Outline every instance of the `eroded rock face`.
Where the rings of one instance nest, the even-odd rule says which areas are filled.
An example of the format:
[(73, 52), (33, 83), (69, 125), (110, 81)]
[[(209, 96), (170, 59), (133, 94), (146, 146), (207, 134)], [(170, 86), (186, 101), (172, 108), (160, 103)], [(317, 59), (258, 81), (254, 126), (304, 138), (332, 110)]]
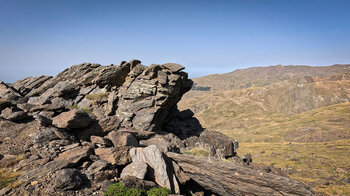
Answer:
[(138, 70), (132, 70), (126, 81), (120, 89), (118, 95), (119, 100), (116, 114), (121, 121), (121, 127), (131, 128), (132, 127), (138, 130), (155, 130), (160, 129), (169, 112), (181, 98), (183, 94), (192, 88), (192, 81), (190, 80), (185, 72), (174, 72), (163, 66), (153, 64), (149, 67), (145, 69), (144, 67), (134, 67)]

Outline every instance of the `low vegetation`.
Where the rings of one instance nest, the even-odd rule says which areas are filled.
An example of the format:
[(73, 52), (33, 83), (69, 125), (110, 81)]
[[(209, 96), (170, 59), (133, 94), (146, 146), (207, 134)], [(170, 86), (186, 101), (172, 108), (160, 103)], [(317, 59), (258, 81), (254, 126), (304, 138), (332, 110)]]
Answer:
[(13, 183), (14, 185), (16, 181), (15, 182), (16, 176), (17, 178), (20, 174), (21, 173), (11, 171), (7, 168), (1, 168), (0, 171), (0, 189), (4, 188), (5, 187), (13, 187)]
[[(287, 142), (279, 143), (264, 142), (258, 143), (240, 143), (240, 147), (238, 150), (238, 154), (242, 156), (247, 153), (251, 153), (252, 155), (253, 163), (269, 165), (280, 168), (292, 178), (299, 180), (314, 187), (314, 190), (318, 192), (325, 192), (331, 195), (343, 194), (350, 195), (350, 185), (342, 182), (343, 178), (350, 177), (350, 159), (349, 155), (350, 149), (350, 139), (342, 140), (330, 142), (294, 143)], [(338, 192), (335, 194), (335, 190)]]
[(105, 196), (150, 196), (166, 196), (170, 194), (171, 192), (170, 190), (163, 187), (162, 188), (158, 188), (142, 189), (131, 188), (124, 186), (123, 182), (122, 181), (111, 185), (107, 187), (107, 189), (104, 193)]
[(101, 102), (106, 101), (109, 95), (109, 92), (101, 92), (103, 93), (90, 94), (86, 95), (86, 97), (85, 98), (92, 101), (93, 104)]

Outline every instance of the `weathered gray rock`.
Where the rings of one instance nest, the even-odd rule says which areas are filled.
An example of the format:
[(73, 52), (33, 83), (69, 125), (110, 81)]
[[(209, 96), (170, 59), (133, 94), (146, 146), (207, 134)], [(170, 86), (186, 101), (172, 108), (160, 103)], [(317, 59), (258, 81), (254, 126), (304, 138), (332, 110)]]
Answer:
[(121, 147), (103, 148), (99, 148), (95, 149), (95, 154), (101, 158), (102, 159), (112, 164), (113, 165), (126, 165), (130, 163), (131, 163), (131, 158), (129, 152), (131, 147), (125, 146)]
[(0, 98), (2, 98), (9, 101), (13, 103), (18, 103), (23, 102), (22, 95), (13, 88), (8, 85), (7, 84), (0, 80)]
[(27, 113), (23, 111), (18, 108), (14, 107), (9, 107), (11, 108), (7, 108), (3, 110), (2, 111), (0, 117), (4, 118), (11, 121), (18, 122), (19, 122), (28, 117)]
[(216, 194), (225, 196), (238, 195), (264, 195), (314, 195), (312, 189), (297, 181), (289, 178), (267, 173), (261, 172), (242, 166), (219, 160), (215, 158), (210, 158), (187, 155), (168, 152), (166, 155), (177, 163), (183, 170), (183, 171), (204, 188)]
[(49, 128), (48, 128), (44, 130), (35, 135), (33, 139), (34, 143), (40, 143), (47, 142), (57, 139), (59, 139), (55, 133)]
[(112, 142), (115, 147), (128, 146), (136, 147), (138, 146), (138, 142), (132, 134), (127, 132), (111, 131), (107, 136), (108, 139), (112, 141)]
[(161, 66), (169, 70), (170, 72), (175, 73), (180, 71), (186, 68), (181, 65), (174, 63), (167, 63), (165, 64), (164, 64)]
[(19, 92), (24, 95), (29, 94), (27, 93), (33, 92), (34, 96), (36, 94), (35, 90), (48, 80), (52, 78), (52, 76), (41, 76), (37, 77), (28, 77), (21, 80), (19, 80), (15, 82), (11, 85), (13, 87)]
[[(166, 66), (152, 65), (144, 70), (141, 65), (134, 68), (140, 68), (138, 72), (127, 78), (125, 83), (120, 87), (118, 95), (118, 103), (116, 112), (116, 116), (120, 119), (121, 124), (120, 128), (133, 128), (139, 130), (156, 130), (160, 129), (171, 109), (175, 107), (177, 102), (181, 99), (182, 95), (190, 89), (192, 85), (192, 81), (188, 79), (187, 74), (181, 71), (183, 68), (173, 65)], [(132, 70), (131, 73), (137, 72), (136, 70)], [(143, 70), (141, 74), (139, 72)]]
[(156, 134), (155, 132), (147, 131), (140, 131), (135, 129), (129, 128), (130, 129), (123, 128), (122, 129), (118, 129), (118, 132), (124, 132), (131, 133), (136, 139), (136, 140), (140, 141), (138, 140), (147, 140), (151, 138)]
[(132, 159), (133, 162), (140, 162), (147, 163), (154, 171), (154, 176), (156, 183), (160, 185), (168, 188), (176, 193), (179, 193), (180, 191), (178, 183), (174, 173), (169, 172), (171, 171), (168, 167), (164, 158), (163, 155), (162, 151), (155, 146), (156, 145), (152, 145), (145, 148), (132, 148), (130, 151), (130, 155)]
[(205, 131), (201, 133), (199, 137), (194, 136), (194, 137), (187, 138), (184, 142), (186, 146), (187, 147), (191, 148), (196, 147), (204, 148), (211, 152), (211, 155), (215, 156), (219, 158), (227, 158), (235, 156), (236, 152), (236, 150), (238, 147), (238, 142), (233, 140), (233, 139), (219, 132), (215, 131), (211, 131), (205, 130)]
[(80, 128), (84, 128), (88, 126), (93, 120), (90, 117), (85, 111), (79, 110), (74, 109), (67, 112), (64, 112), (57, 116), (53, 118), (53, 125), (54, 125), (59, 128), (70, 129)]
[(68, 132), (64, 129), (62, 129), (54, 127), (50, 127), (49, 129), (51, 129), (56, 135), (56, 136), (62, 140), (76, 141), (77, 140), (76, 136), (69, 132)]
[(89, 166), (89, 168), (87, 170), (90, 174), (94, 174), (100, 172), (104, 170), (109, 166), (108, 162), (107, 162), (103, 160), (98, 160), (94, 162)]
[(62, 160), (66, 160), (68, 161), (70, 165), (74, 166), (78, 166), (78, 165), (83, 163), (84, 160), (88, 159), (88, 158), (92, 153), (93, 155), (93, 150), (91, 147), (87, 146), (79, 146), (64, 152), (60, 154), (59, 155), (55, 160), (58, 161)]
[(47, 127), (51, 125), (52, 125), (52, 121), (51, 119), (39, 114), (37, 114), (33, 116), (39, 123), (41, 126)]
[(81, 174), (78, 169), (72, 168), (66, 168), (68, 169), (63, 169), (56, 172), (55, 173), (53, 178), (54, 180), (53, 186), (57, 189), (62, 190), (67, 190), (76, 189), (80, 187), (83, 183), (83, 178), (82, 180)]
[(126, 166), (123, 170), (121, 174), (121, 178), (123, 178), (127, 176), (134, 176), (140, 179), (144, 179), (147, 173), (148, 165), (146, 163), (142, 162), (132, 162), (132, 163)]

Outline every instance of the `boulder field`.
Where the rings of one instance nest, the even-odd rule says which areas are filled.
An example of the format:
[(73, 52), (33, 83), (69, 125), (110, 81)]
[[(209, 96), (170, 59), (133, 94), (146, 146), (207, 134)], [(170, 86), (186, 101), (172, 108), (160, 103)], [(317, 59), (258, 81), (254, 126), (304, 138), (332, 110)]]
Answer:
[[(109, 185), (121, 181), (136, 187), (165, 187), (177, 195), (314, 195), (313, 191), (305, 185), (297, 181), (270, 171), (252, 167), (250, 155), (239, 157), (236, 152), (238, 142), (224, 134), (203, 128), (190, 110), (178, 111), (177, 104), (185, 93), (191, 89), (193, 83), (188, 77), (183, 66), (175, 63), (144, 65), (138, 59), (116, 65), (103, 66), (99, 64), (85, 63), (68, 68), (54, 77), (50, 76), (30, 77), (8, 84), (0, 81), (0, 148), (1, 186), (0, 195), (102, 195)], [(194, 156), (192, 151), (200, 149), (203, 156)]]

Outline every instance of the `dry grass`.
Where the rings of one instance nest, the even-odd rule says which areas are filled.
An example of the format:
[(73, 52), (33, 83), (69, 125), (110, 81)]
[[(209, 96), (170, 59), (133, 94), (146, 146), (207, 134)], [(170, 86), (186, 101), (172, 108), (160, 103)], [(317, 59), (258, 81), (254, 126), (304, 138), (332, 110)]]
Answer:
[(350, 140), (338, 140), (340, 141), (326, 142), (304, 143), (240, 143), (240, 147), (237, 154), (242, 155), (248, 153), (252, 153), (253, 163), (261, 163), (267, 165), (272, 165), (283, 169), (289, 176), (312, 186), (316, 192), (325, 192), (334, 196), (336, 190), (338, 190), (337, 194), (342, 194), (349, 195), (350, 191), (350, 185), (343, 183), (342, 179), (350, 176)]
[(6, 168), (1, 168), (0, 171), (0, 189), (6, 187), (14, 187), (18, 185), (18, 182), (14, 180), (21, 174), (18, 172), (14, 172)]
[(186, 149), (181, 152), (184, 154), (190, 155), (201, 156), (208, 156), (209, 154), (209, 153), (206, 149), (200, 148), (193, 148), (190, 150), (186, 150)]
[(92, 101), (93, 103), (93, 104), (101, 102), (106, 101), (109, 95), (109, 92), (101, 92), (103, 93), (90, 94), (86, 95), (86, 97), (85, 98)]

